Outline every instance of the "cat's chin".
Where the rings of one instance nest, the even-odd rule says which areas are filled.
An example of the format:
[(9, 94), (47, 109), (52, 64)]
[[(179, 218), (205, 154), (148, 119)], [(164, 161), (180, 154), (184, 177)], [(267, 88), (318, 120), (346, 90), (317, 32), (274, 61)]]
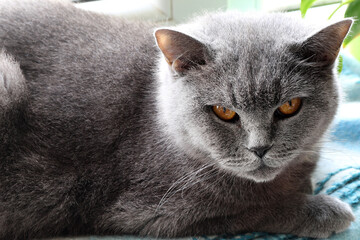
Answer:
[(277, 168), (269, 167), (265, 165), (263, 165), (258, 168), (257, 169), (246, 172), (243, 175), (244, 177), (252, 180), (256, 182), (267, 182), (273, 180), (281, 172), (281, 168)]
[(280, 175), (281, 169), (280, 167), (276, 168), (267, 166), (263, 165), (257, 168), (257, 169), (244, 172), (245, 171), (239, 171), (239, 169), (233, 167), (231, 168), (227, 167), (227, 169), (236, 174), (237, 176), (258, 182), (266, 182), (271, 181), (276, 178), (276, 176)]

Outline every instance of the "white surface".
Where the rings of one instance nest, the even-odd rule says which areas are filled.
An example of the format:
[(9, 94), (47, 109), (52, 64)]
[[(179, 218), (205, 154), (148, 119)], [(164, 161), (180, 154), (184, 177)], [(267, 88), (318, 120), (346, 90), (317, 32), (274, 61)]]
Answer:
[(349, 103), (344, 103), (340, 105), (338, 112), (336, 116), (336, 121), (341, 120), (347, 120), (360, 119), (360, 102), (347, 102)]
[(130, 0), (132, 1), (124, 0), (104, 0), (100, 1), (95, 1), (83, 3), (76, 4), (77, 7), (82, 9), (106, 14), (122, 16), (129, 19), (138, 19), (149, 20), (149, 19), (161, 21), (167, 20), (171, 16), (168, 16), (153, 4), (153, 1), (141, 0)]

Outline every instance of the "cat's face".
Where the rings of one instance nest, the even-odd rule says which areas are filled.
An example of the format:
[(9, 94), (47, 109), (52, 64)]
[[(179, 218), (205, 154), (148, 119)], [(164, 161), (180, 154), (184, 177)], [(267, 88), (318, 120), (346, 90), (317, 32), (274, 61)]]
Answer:
[[(303, 48), (308, 38), (302, 43), (292, 41), (278, 41), (276, 36), (255, 39), (255, 35), (244, 38), (236, 38), (227, 32), (228, 39), (223, 39), (222, 43), (210, 42), (204, 43), (200, 40), (192, 45), (188, 43), (185, 47), (197, 49), (196, 56), (181, 55), (174, 57), (166, 54), (167, 40), (160, 32), (157, 36), (158, 43), (167, 60), (161, 62), (159, 99), (161, 118), (166, 124), (166, 131), (170, 132), (180, 146), (188, 153), (199, 156), (206, 156), (221, 168), (228, 170), (239, 176), (258, 181), (269, 181), (278, 175), (287, 165), (296, 160), (297, 156), (313, 151), (315, 146), (328, 127), (336, 111), (338, 99), (338, 89), (334, 79), (332, 66), (336, 56), (327, 54), (319, 56), (321, 60), (308, 58), (319, 49)], [(175, 34), (171, 39), (181, 39), (181, 42), (192, 42), (189, 37)], [(339, 39), (334, 48), (339, 48), (345, 33)], [(290, 112), (282, 111), (284, 107), (291, 108)], [(216, 111), (213, 106), (219, 106), (220, 111)], [(177, 43), (172, 42), (172, 50)], [(222, 116), (224, 112), (231, 115)], [(202, 48), (203, 43), (203, 53), (198, 50)], [(168, 35), (173, 32), (163, 32)], [(195, 61), (190, 61), (192, 56)]]

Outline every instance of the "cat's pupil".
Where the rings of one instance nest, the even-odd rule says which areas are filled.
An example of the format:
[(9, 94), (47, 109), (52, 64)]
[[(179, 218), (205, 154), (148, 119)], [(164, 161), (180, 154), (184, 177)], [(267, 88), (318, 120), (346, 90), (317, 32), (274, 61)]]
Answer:
[(289, 106), (292, 106), (292, 101), (287, 102), (289, 103)]
[(224, 106), (223, 108), (223, 113), (226, 113), (226, 109), (227, 110)]

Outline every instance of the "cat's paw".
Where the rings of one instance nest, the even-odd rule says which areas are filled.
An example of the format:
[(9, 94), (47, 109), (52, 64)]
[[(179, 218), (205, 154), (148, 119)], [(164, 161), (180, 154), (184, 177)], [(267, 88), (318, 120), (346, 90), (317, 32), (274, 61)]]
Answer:
[(309, 196), (309, 200), (306, 206), (306, 211), (309, 216), (305, 218), (303, 223), (298, 226), (293, 232), (299, 236), (305, 237), (322, 238), (327, 238), (334, 233), (338, 233), (343, 231), (347, 229), (355, 219), (355, 217), (350, 206), (348, 204), (341, 201), (335, 198), (325, 195), (319, 195), (315, 196)]

